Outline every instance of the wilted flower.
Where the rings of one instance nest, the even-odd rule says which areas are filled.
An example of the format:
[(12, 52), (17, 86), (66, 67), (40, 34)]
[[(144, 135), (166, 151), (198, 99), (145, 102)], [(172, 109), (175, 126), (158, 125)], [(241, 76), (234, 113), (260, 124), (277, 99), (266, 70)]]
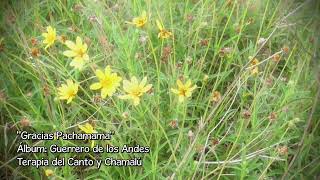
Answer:
[(178, 127), (178, 121), (176, 120), (172, 120), (171, 122), (170, 120), (169, 126), (174, 129)]
[[(260, 62), (259, 61), (257, 58), (254, 58), (251, 62), (251, 66), (253, 66), (251, 69), (251, 75), (257, 75), (259, 72), (258, 65), (256, 65)], [(250, 55), (249, 59), (251, 60), (252, 58)]]
[(27, 127), (31, 125), (31, 124), (30, 120), (26, 117), (23, 117), (19, 120), (21, 121), (19, 122), (22, 127)]
[(212, 95), (211, 101), (212, 99), (212, 101), (217, 103), (218, 102), (221, 100), (221, 93), (218, 91), (214, 91)]
[(282, 51), (286, 54), (290, 53), (289, 52), (289, 47), (285, 45), (282, 47)]
[(275, 54), (272, 58), (274, 62), (279, 62), (281, 58), (282, 57), (278, 54)]
[(156, 22), (157, 26), (159, 29), (158, 38), (165, 39), (166, 39), (172, 36), (172, 33), (164, 28), (164, 27), (160, 22), (158, 19)]
[(31, 41), (31, 45), (34, 46), (36, 46), (38, 44), (38, 40), (36, 38), (32, 37), (30, 41)]
[(34, 47), (32, 48), (31, 49), (31, 56), (35, 58), (39, 57), (40, 53), (39, 49)]
[(251, 112), (248, 110), (244, 110), (242, 114), (245, 119), (249, 119), (251, 116)]
[(270, 115), (268, 117), (268, 119), (271, 121), (269, 122), (274, 122), (276, 120), (277, 116), (278, 115), (274, 112), (270, 113)]
[(207, 39), (204, 39), (200, 40), (200, 45), (203, 46), (208, 46), (209, 42), (209, 40)]
[(280, 155), (284, 155), (288, 154), (288, 147), (286, 146), (280, 146), (282, 147), (278, 147), (277, 150)]
[(62, 43), (64, 44), (66, 42), (67, 38), (65, 35), (60, 35), (59, 37), (58, 35), (58, 40)]
[(45, 175), (48, 177), (53, 175), (54, 174), (53, 170), (49, 169), (46, 169), (45, 171)]

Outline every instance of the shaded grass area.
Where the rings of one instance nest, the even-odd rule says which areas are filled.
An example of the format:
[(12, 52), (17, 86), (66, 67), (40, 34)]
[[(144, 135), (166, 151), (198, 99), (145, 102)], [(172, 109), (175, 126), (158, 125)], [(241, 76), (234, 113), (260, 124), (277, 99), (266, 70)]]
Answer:
[[(74, 179), (78, 178), (95, 179), (99, 178), (128, 179), (158, 179), (173, 178), (217, 179), (314, 178), (319, 174), (319, 107), (317, 94), (319, 90), (319, 11), (320, 3), (316, 1), (249, 1), (245, 0), (233, 1), (88, 1), (25, 1), (1, 2), (1, 71), (0, 75), (1, 121), (1, 177), (8, 179), (21, 177), (35, 179), (45, 178), (44, 171), (47, 168), (19, 167), (14, 159), (19, 141), (16, 137), (16, 130), (24, 129), (31, 132), (80, 131), (76, 124), (89, 121), (99, 133), (114, 129), (116, 134), (111, 142), (96, 142), (104, 147), (109, 143), (116, 146), (127, 144), (137, 144), (150, 146), (151, 150), (150, 154), (143, 155), (144, 163), (142, 167), (101, 167), (100, 171), (95, 168), (71, 167), (52, 168), (56, 179)], [(118, 98), (121, 90), (111, 97), (102, 100), (99, 92), (90, 90), (89, 86), (94, 82), (94, 73), (97, 68), (104, 69), (109, 64), (124, 80), (136, 75), (141, 80), (145, 75), (153, 86), (153, 90), (144, 95), (138, 107)], [(82, 71), (73, 69), (70, 65), (71, 60), (62, 54), (66, 49), (63, 39), (74, 41), (79, 35), (88, 46), (90, 60)], [(80, 83), (78, 94), (70, 105), (57, 99), (57, 88), (68, 79)], [(189, 80), (198, 87), (186, 102), (180, 103), (170, 89), (176, 88), (176, 79)], [(56, 28), (58, 36), (57, 42), (45, 51), (41, 35), (49, 25)], [(126, 23), (141, 14), (144, 9), (148, 15), (148, 23), (141, 29)], [(61, 145), (82, 145), (86, 142), (72, 141), (29, 141), (28, 144), (49, 146), (54, 143)], [(172, 38), (162, 40), (158, 38), (157, 19), (174, 34)], [(59, 154), (60, 157), (75, 157), (106, 158), (109, 154)], [(24, 154), (25, 158), (54, 158), (55, 154)], [(121, 158), (130, 158), (130, 154), (110, 155)], [(22, 122), (27, 120), (31, 125), (26, 127)], [(257, 64), (253, 64), (254, 59), (260, 60)], [(253, 68), (259, 72), (253, 74)]]

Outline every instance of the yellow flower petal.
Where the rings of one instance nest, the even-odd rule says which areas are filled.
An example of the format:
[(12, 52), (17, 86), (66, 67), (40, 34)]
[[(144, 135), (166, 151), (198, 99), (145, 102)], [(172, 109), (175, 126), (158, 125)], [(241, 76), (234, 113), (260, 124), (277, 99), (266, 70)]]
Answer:
[(179, 90), (171, 88), (171, 91), (176, 94), (179, 94)]
[(148, 91), (152, 88), (152, 84), (150, 84), (146, 85), (143, 89), (143, 92), (147, 92)]
[(63, 54), (64, 55), (68, 57), (75, 57), (76, 55), (77, 54), (73, 51), (67, 50), (68, 51), (64, 51)]
[(134, 106), (136, 106), (140, 104), (140, 98), (136, 97), (134, 99), (133, 97), (133, 102)]
[(105, 75), (110, 75), (111, 73), (111, 67), (108, 65), (105, 69)]
[(104, 75), (103, 71), (102, 71), (99, 69), (97, 69), (95, 73), (98, 78), (99, 79), (103, 79), (105, 75)]
[(179, 88), (183, 88), (184, 86), (180, 79), (178, 79), (177, 82), (177, 84)]
[(160, 31), (164, 29), (162, 25), (159, 20), (156, 20), (157, 27), (158, 27)]
[(96, 90), (101, 88), (101, 86), (102, 88), (101, 83), (95, 83), (91, 85), (90, 88), (92, 90)]
[(65, 43), (66, 46), (72, 50), (75, 50), (76, 48), (76, 47), (75, 43), (69, 40), (68, 39)]
[(82, 41), (80, 37), (78, 35), (76, 38), (76, 45), (78, 46), (82, 46)]

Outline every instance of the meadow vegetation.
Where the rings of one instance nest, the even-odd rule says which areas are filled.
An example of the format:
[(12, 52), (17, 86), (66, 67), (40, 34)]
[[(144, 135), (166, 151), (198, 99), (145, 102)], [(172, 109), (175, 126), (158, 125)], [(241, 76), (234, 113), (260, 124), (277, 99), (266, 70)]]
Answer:
[[(319, 49), (320, 1), (262, 0), (194, 0), (180, 1), (162, 0), (130, 1), (72, 0), (42, 1), (41, 0), (1, 1), (0, 38), (0, 161), (0, 179), (43, 179), (183, 179), (307, 179), (319, 177), (320, 167), (319, 106), (320, 82)], [(141, 145), (150, 147), (150, 153), (138, 154), (143, 160), (143, 167), (69, 167), (19, 167), (15, 159), (20, 154), (15, 152), (20, 140), (16, 136), (16, 130), (26, 130), (30, 132), (52, 132), (56, 131), (89, 133), (115, 131), (112, 141), (73, 141), (63, 140), (43, 141), (31, 140), (26, 142), (30, 145), (85, 145), (91, 147), (97, 144), (103, 146)], [(77, 153), (65, 153), (57, 156), (80, 158), (105, 158), (111, 154)], [(57, 154), (45, 153), (21, 155), (26, 158), (55, 158)], [(115, 154), (110, 157), (129, 158), (133, 154)]]

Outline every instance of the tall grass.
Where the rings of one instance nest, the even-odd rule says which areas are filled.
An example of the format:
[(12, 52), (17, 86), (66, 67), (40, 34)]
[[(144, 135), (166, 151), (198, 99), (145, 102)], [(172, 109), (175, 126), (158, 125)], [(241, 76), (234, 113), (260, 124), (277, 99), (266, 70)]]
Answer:
[[(89, 121), (99, 133), (113, 130), (117, 133), (110, 142), (104, 141), (96, 142), (103, 146), (110, 144), (118, 146), (125, 144), (150, 146), (151, 153), (143, 155), (135, 155), (143, 157), (143, 167), (109, 167), (103, 166), (98, 170), (94, 167), (67, 167), (54, 168), (54, 179), (170, 179), (256, 179), (283, 178), (304, 179), (315, 178), (320, 172), (319, 159), (319, 73), (319, 1), (298, 2), (290, 1), (257, 0), (221, 1), (196, 0), (182, 1), (91, 1), (87, 0), (33, 1), (19, 1), (1, 2), (1, 71), (0, 75), (1, 105), (1, 156), (0, 161), (1, 177), (8, 179), (20, 178), (35, 179), (45, 178), (44, 170), (48, 168), (21, 167), (17, 166), (15, 151), (20, 142), (15, 132), (22, 129), (32, 132), (79, 131), (78, 125)], [(110, 65), (125, 80), (134, 75), (141, 80), (144, 76), (148, 76), (148, 83), (153, 83), (153, 90), (142, 97), (140, 105), (135, 106), (116, 97), (123, 92), (119, 91), (113, 96), (102, 100), (99, 92), (90, 90), (89, 86), (94, 82), (94, 70)], [(67, 47), (59, 41), (45, 51), (43, 47), (41, 34), (48, 25), (55, 27), (59, 36), (74, 41), (78, 35), (89, 45), (88, 50), (90, 60), (82, 71), (75, 70), (69, 65), (71, 60), (61, 54)], [(68, 79), (81, 83), (79, 92), (70, 105), (57, 99), (57, 88)], [(176, 87), (176, 79), (189, 80), (198, 87), (187, 101), (179, 103), (177, 96), (169, 90)], [(76, 157), (105, 158), (111, 156), (125, 159), (133, 156), (129, 154), (105, 154), (60, 154), (59, 157)], [(147, 13), (149, 18), (145, 27), (140, 29), (125, 23), (140, 14), (144, 9)], [(158, 39), (157, 19), (174, 34), (172, 38), (164, 40)], [(29, 141), (30, 145), (43, 145), (49, 147), (53, 142), (62, 145), (82, 145), (86, 142), (62, 141)], [(28, 158), (52, 158), (56, 155), (49, 154), (26, 154), (21, 156)], [(36, 57), (31, 54), (32, 48), (38, 48), (41, 54)], [(31, 121), (30, 127), (23, 127), (22, 119)], [(222, 95), (214, 100), (212, 94), (216, 91)], [(258, 74), (254, 75), (251, 71), (258, 66)], [(259, 60), (258, 65), (251, 64), (255, 58)], [(32, 45), (31, 39), (37, 40), (38, 45)]]

